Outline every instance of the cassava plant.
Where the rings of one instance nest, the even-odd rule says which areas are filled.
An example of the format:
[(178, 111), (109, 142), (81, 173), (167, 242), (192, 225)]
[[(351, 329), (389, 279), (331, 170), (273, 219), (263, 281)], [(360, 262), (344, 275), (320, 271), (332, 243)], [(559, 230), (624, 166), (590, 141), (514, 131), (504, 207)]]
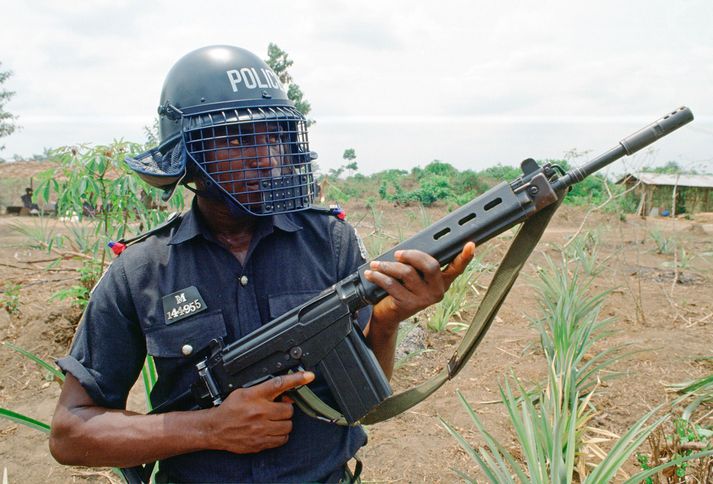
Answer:
[(110, 145), (100, 146), (84, 145), (60, 148), (52, 152), (51, 158), (57, 165), (41, 175), (36, 192), (41, 201), (48, 203), (55, 198), (57, 215), (67, 224), (67, 233), (59, 236), (43, 234), (34, 240), (61, 259), (74, 258), (84, 260), (79, 270), (80, 284), (57, 294), (60, 298), (71, 297), (74, 303), (82, 307), (86, 305), (89, 291), (102, 275), (111, 257), (107, 244), (152, 227), (166, 219), (169, 213), (167, 209), (178, 210), (183, 207), (182, 191), (178, 190), (167, 206), (160, 204), (160, 191), (147, 185), (134, 175), (124, 163), (126, 157), (135, 155), (145, 148), (140, 144), (123, 141), (116, 141)]

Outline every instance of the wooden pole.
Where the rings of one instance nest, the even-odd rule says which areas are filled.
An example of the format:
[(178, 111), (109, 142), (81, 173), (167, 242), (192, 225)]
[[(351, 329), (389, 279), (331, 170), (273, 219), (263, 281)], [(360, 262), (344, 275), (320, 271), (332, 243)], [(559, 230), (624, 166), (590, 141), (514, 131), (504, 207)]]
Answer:
[(675, 218), (676, 214), (676, 199), (678, 183), (679, 179), (679, 175), (677, 173), (676, 178), (676, 180), (674, 185), (672, 199), (672, 207), (671, 214), (672, 218)]

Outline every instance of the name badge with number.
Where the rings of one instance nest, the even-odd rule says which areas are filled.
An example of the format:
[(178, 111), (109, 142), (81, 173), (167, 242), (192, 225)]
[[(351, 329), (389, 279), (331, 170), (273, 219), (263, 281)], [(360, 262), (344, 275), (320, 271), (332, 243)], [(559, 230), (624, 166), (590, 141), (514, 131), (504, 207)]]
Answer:
[(162, 300), (166, 324), (171, 324), (207, 309), (206, 305), (195, 286), (191, 286), (163, 297)]

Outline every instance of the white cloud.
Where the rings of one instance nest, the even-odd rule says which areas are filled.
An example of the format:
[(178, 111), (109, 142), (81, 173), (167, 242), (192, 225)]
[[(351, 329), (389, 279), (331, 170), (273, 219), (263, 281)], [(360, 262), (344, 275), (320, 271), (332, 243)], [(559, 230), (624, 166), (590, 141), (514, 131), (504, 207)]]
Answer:
[[(106, 142), (119, 136), (136, 139), (154, 116), (164, 75), (176, 60), (193, 48), (216, 43), (235, 44), (264, 55), (268, 42), (278, 43), (296, 61), (291, 71), (312, 105), (317, 124), (312, 137), (324, 168), (339, 162), (344, 148), (359, 144), (358, 152), (382, 168), (391, 163), (409, 167), (433, 157), (467, 164), (472, 159), (518, 158), (520, 152), (555, 154), (572, 147), (591, 148), (617, 130), (602, 131), (609, 122), (648, 121), (684, 102), (699, 116), (695, 124), (704, 130), (665, 156), (698, 159), (711, 158), (710, 93), (713, 82), (713, 3), (708, 0), (648, 0), (583, 2), (550, 1), (546, 2), (446, 0), (439, 2), (388, 1), (308, 1), (239, 2), (217, 1), (202, 5), (184, 0), (171, 2), (109, 1), (96, 2), (32, 0), (8, 4), (0, 37), (2, 68), (15, 71), (7, 86), (18, 93), (6, 108), (20, 117), (23, 130), (1, 141), (8, 146), (2, 155), (39, 153), (43, 147), (87, 141)], [(486, 134), (473, 143), (471, 130)], [(437, 127), (424, 134), (431, 123)]]

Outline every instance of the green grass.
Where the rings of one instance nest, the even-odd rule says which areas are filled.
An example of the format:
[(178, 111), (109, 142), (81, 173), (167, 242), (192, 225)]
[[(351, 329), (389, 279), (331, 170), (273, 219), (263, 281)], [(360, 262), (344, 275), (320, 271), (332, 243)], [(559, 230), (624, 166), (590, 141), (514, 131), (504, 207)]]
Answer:
[(482, 261), (488, 251), (484, 251), (479, 253), (469, 264), (461, 276), (455, 279), (441, 301), (435, 307), (433, 314), (429, 319), (426, 327), (433, 332), (439, 332), (449, 328), (460, 330), (467, 328), (467, 324), (463, 322), (462, 313), (475, 307), (475, 299), (477, 292), (474, 285), (482, 270), (490, 269)]
[(676, 246), (676, 242), (674, 238), (668, 237), (659, 230), (655, 229), (648, 232), (656, 246), (656, 253), (665, 255), (672, 254)]

